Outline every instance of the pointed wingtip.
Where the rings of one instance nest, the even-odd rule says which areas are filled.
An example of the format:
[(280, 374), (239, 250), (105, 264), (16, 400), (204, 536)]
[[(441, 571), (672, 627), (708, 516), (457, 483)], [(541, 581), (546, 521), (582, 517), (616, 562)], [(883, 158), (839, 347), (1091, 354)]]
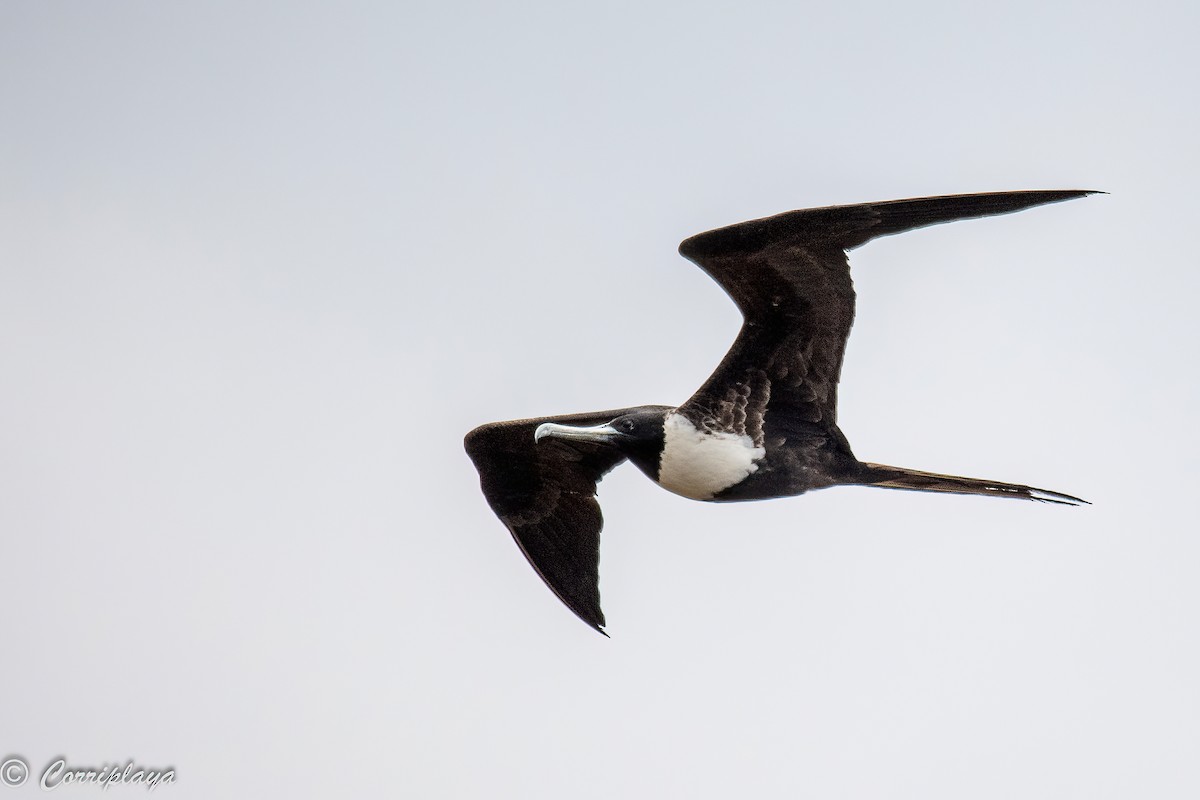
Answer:
[(559, 594), (560, 598), (570, 611), (581, 621), (594, 630), (607, 638), (611, 638), (608, 632), (604, 629), (607, 623), (602, 610), (597, 606), (589, 608), (583, 605), (578, 604)]
[(604, 617), (603, 612), (598, 609), (595, 617), (586, 617), (576, 612), (579, 617), (593, 629), (607, 638), (611, 638), (607, 631), (604, 629), (606, 625), (606, 621)]
[(570, 610), (575, 613), (576, 617), (585, 623), (593, 630), (601, 634), (606, 638), (611, 638), (609, 634), (604, 628), (606, 624), (602, 617), (598, 619), (589, 618), (572, 607)]

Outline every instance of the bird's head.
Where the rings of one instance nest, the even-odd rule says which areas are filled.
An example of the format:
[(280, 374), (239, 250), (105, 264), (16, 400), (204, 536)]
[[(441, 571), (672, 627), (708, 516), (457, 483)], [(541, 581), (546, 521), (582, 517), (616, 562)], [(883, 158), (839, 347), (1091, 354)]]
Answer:
[(644, 406), (628, 410), (605, 424), (588, 427), (580, 427), (555, 423), (543, 423), (535, 430), (535, 440), (539, 442), (549, 438), (609, 445), (617, 448), (640, 468), (652, 477), (656, 476), (664, 441), (664, 421), (672, 409), (666, 406)]

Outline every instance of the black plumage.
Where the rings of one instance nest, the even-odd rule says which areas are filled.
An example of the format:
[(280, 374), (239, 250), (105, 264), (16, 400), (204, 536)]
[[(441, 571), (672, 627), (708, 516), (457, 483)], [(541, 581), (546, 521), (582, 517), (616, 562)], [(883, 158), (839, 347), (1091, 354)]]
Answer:
[(594, 495), (598, 479), (627, 458), (663, 487), (696, 499), (726, 501), (784, 497), (834, 485), (859, 484), (914, 490), (987, 495), (1070, 504), (1084, 502), (1072, 496), (1023, 485), (937, 474), (858, 461), (836, 423), (837, 388), (846, 343), (855, 314), (855, 295), (845, 252), (878, 237), (949, 221), (1005, 213), (1091, 194), (1081, 189), (946, 196), (794, 211), (706, 232), (683, 241), (679, 252), (709, 274), (735, 301), (745, 321), (733, 345), (711, 377), (681, 407), (651, 406), (481, 425), (466, 436), (466, 448), (480, 475), (484, 495), (538, 573), (569, 608), (598, 631), (605, 624), (599, 601), (598, 568), (601, 513)]
[(483, 493), (532, 566), (556, 595), (583, 620), (598, 630), (606, 623), (599, 604), (598, 577), (599, 548), (602, 516), (595, 494), (599, 479), (627, 458), (617, 447), (600, 442), (534, 441), (535, 428), (546, 422), (580, 426), (599, 425), (632, 410), (626, 409), (488, 424), (475, 429), (465, 439), (466, 450), (479, 471)]

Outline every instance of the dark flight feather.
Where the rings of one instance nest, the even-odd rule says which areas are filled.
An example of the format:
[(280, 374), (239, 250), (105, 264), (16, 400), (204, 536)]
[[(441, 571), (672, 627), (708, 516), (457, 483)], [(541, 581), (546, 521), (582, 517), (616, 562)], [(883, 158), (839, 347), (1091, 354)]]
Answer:
[(758, 446), (764, 442), (768, 403), (772, 417), (827, 427), (836, 424), (837, 386), (855, 310), (855, 297), (846, 251), (878, 237), (945, 222), (1019, 211), (1037, 205), (1080, 197), (1093, 192), (1070, 190), (957, 195), (798, 210), (701, 233), (682, 242), (678, 251), (705, 271), (731, 296), (746, 320), (730, 351), (702, 387), (678, 410), (698, 426), (749, 435)]
[[(747, 435), (764, 452), (747, 476), (709, 499), (742, 500), (787, 496), (838, 484), (865, 484), (887, 488), (980, 495), (1069, 504), (1086, 502), (1072, 496), (1033, 487), (858, 462), (836, 424), (837, 390), (846, 342), (855, 316), (855, 297), (846, 252), (878, 237), (955, 220), (1006, 213), (1095, 193), (1086, 190), (1013, 192), (934, 197), (792, 211), (711, 231), (684, 240), (678, 251), (705, 271), (732, 297), (745, 321), (729, 352), (701, 388), (676, 411), (705, 433)], [(540, 577), (575, 614), (601, 633), (605, 621), (600, 606), (598, 582), (599, 539), (603, 521), (595, 495), (597, 481), (626, 458), (615, 444), (553, 437), (535, 442), (536, 427), (545, 422), (581, 427), (601, 426), (638, 408), (493, 423), (479, 427), (466, 436), (466, 448), (479, 473), (484, 495)], [(643, 470), (641, 451), (629, 450)]]
[(464, 445), (479, 474), (482, 490), (489, 504), (510, 532), (531, 566), (565, 605), (590, 626), (603, 633), (604, 616), (600, 606), (598, 564), (602, 515), (595, 494), (599, 479), (626, 459), (613, 445), (552, 439), (537, 443), (533, 435), (539, 425), (546, 422), (587, 427), (606, 423), (626, 412), (627, 408), (590, 413), (484, 424), (467, 434)]
[(1065, 505), (1091, 505), (1088, 501), (1067, 494), (1026, 485), (934, 473), (871, 463), (863, 463), (860, 482), (866, 485), (895, 489), (1002, 497)]

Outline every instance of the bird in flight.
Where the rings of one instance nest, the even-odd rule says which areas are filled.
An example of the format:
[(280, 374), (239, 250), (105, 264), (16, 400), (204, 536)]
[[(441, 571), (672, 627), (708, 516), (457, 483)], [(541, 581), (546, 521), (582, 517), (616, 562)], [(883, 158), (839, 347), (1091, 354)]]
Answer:
[(1003, 214), (1095, 193), (1084, 189), (953, 195), (791, 211), (702, 233), (682, 241), (678, 251), (718, 282), (742, 312), (743, 324), (730, 350), (707, 381), (681, 406), (654, 405), (484, 424), (467, 434), (464, 445), (479, 473), (483, 494), (537, 573), (566, 606), (595, 630), (605, 634), (599, 594), (599, 549), (602, 515), (594, 494), (600, 477), (627, 459), (666, 490), (692, 499), (713, 502), (757, 500), (792, 496), (840, 484), (1011, 498), (1072, 505), (1086, 502), (1070, 495), (1019, 484), (946, 475), (859, 461), (836, 423), (837, 389), (844, 351), (855, 313), (855, 299), (846, 252), (875, 238), (955, 220)]

